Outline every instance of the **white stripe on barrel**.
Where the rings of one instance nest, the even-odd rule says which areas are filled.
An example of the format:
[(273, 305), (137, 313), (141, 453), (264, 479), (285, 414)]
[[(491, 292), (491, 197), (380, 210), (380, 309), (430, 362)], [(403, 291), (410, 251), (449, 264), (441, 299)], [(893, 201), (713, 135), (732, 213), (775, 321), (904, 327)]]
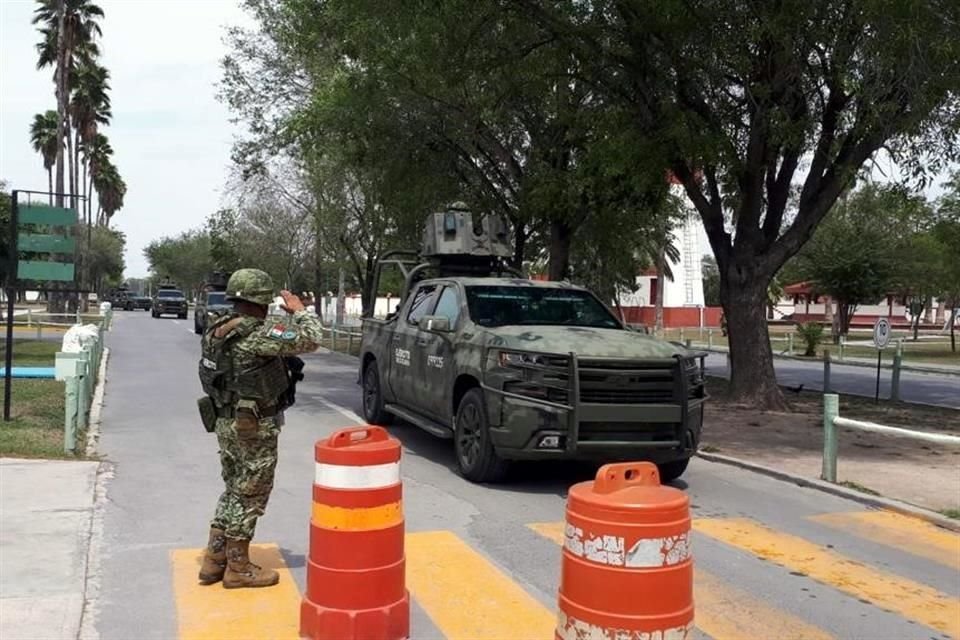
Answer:
[(688, 640), (693, 637), (694, 623), (692, 622), (685, 626), (651, 631), (634, 631), (623, 629), (607, 628), (569, 617), (561, 610), (558, 614), (558, 625), (555, 634), (562, 640), (618, 640), (622, 639), (657, 640)]
[(588, 532), (567, 522), (565, 527), (564, 546), (569, 552), (576, 556), (597, 564), (635, 568), (646, 568), (675, 566), (689, 559), (691, 555), (689, 532), (684, 532), (673, 536), (641, 539), (637, 540), (627, 549), (623, 537), (600, 533)]
[(400, 481), (400, 463), (396, 462), (374, 465), (356, 466), (338, 465), (316, 462), (315, 485), (335, 489), (377, 489), (397, 485)]

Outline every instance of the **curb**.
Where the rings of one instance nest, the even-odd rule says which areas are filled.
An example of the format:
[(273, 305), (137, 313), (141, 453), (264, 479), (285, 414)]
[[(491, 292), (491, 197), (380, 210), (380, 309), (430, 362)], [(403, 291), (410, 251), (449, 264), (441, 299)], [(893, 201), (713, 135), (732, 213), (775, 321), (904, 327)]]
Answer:
[[(940, 375), (960, 377), (960, 368), (951, 369), (927, 367), (911, 365), (901, 365), (901, 371), (904, 372), (928, 375)], [(831, 366), (846, 366), (876, 370), (876, 364), (865, 361), (852, 360), (846, 359), (842, 360), (831, 358)], [(823, 358), (810, 358), (799, 356), (782, 354), (774, 351), (773, 358), (777, 359), (811, 363), (823, 363)], [(728, 350), (708, 347), (694, 343), (691, 347), (715, 354), (729, 354)], [(881, 370), (892, 370), (893, 366), (889, 364), (882, 364)]]
[(897, 500), (863, 493), (821, 480), (808, 478), (721, 454), (698, 452), (697, 456), (707, 461), (732, 466), (751, 471), (800, 486), (817, 490), (873, 507), (887, 510), (923, 520), (939, 527), (960, 533), (960, 520), (951, 519), (933, 511)]
[(110, 354), (110, 349), (105, 346), (98, 373), (98, 381), (93, 393), (89, 415), (86, 441), (85, 456), (90, 458), (96, 455), (96, 451), (100, 436), (101, 418), (101, 413), (104, 400), (105, 390), (107, 366)]

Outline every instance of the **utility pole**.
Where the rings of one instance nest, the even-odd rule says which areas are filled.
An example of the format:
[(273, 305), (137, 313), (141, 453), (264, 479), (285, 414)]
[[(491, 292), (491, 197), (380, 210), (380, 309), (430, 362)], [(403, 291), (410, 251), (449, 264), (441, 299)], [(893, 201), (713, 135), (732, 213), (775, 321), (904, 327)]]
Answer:
[(335, 325), (338, 327), (342, 326), (344, 321), (345, 307), (345, 293), (344, 289), (345, 285), (345, 274), (343, 268), (339, 268), (338, 283), (337, 305), (336, 310), (336, 318)]

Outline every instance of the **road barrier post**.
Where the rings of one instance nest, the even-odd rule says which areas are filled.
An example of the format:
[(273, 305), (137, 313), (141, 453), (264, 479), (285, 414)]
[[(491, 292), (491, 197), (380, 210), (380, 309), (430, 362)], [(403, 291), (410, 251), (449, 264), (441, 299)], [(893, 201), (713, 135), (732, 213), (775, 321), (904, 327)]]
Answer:
[(845, 355), (845, 336), (841, 335), (839, 339), (839, 360), (843, 362)]
[(823, 393), (830, 393), (831, 387), (831, 382), (830, 378), (831, 374), (831, 357), (829, 349), (824, 349), (823, 356)]
[(578, 640), (582, 638), (685, 638), (693, 634), (694, 614), (693, 591), (693, 563), (690, 544), (691, 521), (688, 496), (678, 489), (661, 485), (657, 466), (648, 462), (605, 464), (593, 480), (576, 484), (569, 489), (558, 604), (556, 640)]
[(837, 428), (834, 421), (839, 414), (839, 398), (838, 394), (824, 393), (824, 414), (823, 419), (824, 443), (821, 478), (829, 482), (836, 483), (836, 474), (838, 443)]
[(405, 585), (404, 524), (400, 470), (401, 444), (381, 427), (363, 426), (338, 431), (315, 445), (315, 469), (306, 594), (301, 604), (300, 637), (312, 640), (404, 640), (409, 637), (409, 595)]
[(79, 393), (78, 392), (78, 384), (79, 380), (77, 376), (70, 376), (65, 379), (65, 411), (64, 434), (64, 449), (65, 453), (74, 453), (76, 448), (76, 430), (77, 426)]
[(902, 357), (899, 353), (895, 353), (893, 360), (893, 365), (891, 385), (891, 401), (898, 402), (900, 401), (900, 384), (902, 360)]
[(78, 407), (76, 424), (77, 428), (86, 429), (86, 417), (89, 407), (88, 380), (90, 369), (90, 360), (89, 351), (85, 348), (79, 355), (78, 373), (79, 377), (78, 382)]
[(685, 338), (685, 331), (683, 327), (680, 327), (679, 332), (679, 338), (680, 342), (684, 342)]
[(713, 330), (712, 328), (707, 330), (707, 343), (708, 349), (712, 349), (713, 347)]
[(788, 342), (787, 349), (788, 355), (792, 356), (794, 351), (794, 335), (792, 332), (788, 334)]
[(689, 350), (692, 349), (693, 341), (693, 340), (688, 338), (685, 342), (685, 348)]

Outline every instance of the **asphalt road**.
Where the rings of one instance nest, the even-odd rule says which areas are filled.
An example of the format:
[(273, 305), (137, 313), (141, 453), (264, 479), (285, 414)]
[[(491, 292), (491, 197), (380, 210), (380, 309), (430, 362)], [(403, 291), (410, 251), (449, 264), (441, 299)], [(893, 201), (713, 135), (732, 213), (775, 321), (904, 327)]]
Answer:
[[(902, 371), (900, 385), (901, 401), (928, 404), (960, 409), (960, 376), (953, 375)], [(837, 393), (872, 397), (876, 397), (877, 373), (875, 368), (846, 365), (833, 362), (831, 366), (831, 389)], [(801, 384), (808, 390), (823, 390), (823, 363), (776, 358), (775, 367), (779, 384), (793, 386)], [(707, 359), (708, 373), (724, 377), (729, 377), (725, 354), (713, 353)], [(892, 370), (880, 369), (880, 399), (890, 398)]]
[[(359, 399), (354, 360), (335, 354), (310, 355), (295, 407), (287, 413), (275, 490), (256, 534), (265, 562), (282, 568), (282, 585), (266, 590), (231, 591), (195, 585), (198, 556), (221, 485), (214, 436), (204, 433), (196, 414), (198, 341), (189, 322), (120, 312), (109, 339), (110, 356), (100, 451), (115, 467), (108, 485), (99, 576), (99, 595), (89, 610), (103, 639), (296, 638), (299, 600), (304, 590), (315, 441), (342, 427), (356, 425)], [(856, 503), (697, 458), (677, 486), (690, 496), (693, 510), (697, 638), (860, 638), (900, 640), (960, 637), (960, 537), (917, 521), (865, 509)], [(551, 637), (560, 569), (562, 527), (567, 487), (590, 476), (590, 470), (577, 465), (528, 465), (520, 468), (506, 485), (478, 487), (463, 480), (454, 472), (451, 445), (407, 425), (391, 429), (403, 444), (404, 507), (407, 531), (407, 583), (412, 599), (412, 638), (478, 640)]]

